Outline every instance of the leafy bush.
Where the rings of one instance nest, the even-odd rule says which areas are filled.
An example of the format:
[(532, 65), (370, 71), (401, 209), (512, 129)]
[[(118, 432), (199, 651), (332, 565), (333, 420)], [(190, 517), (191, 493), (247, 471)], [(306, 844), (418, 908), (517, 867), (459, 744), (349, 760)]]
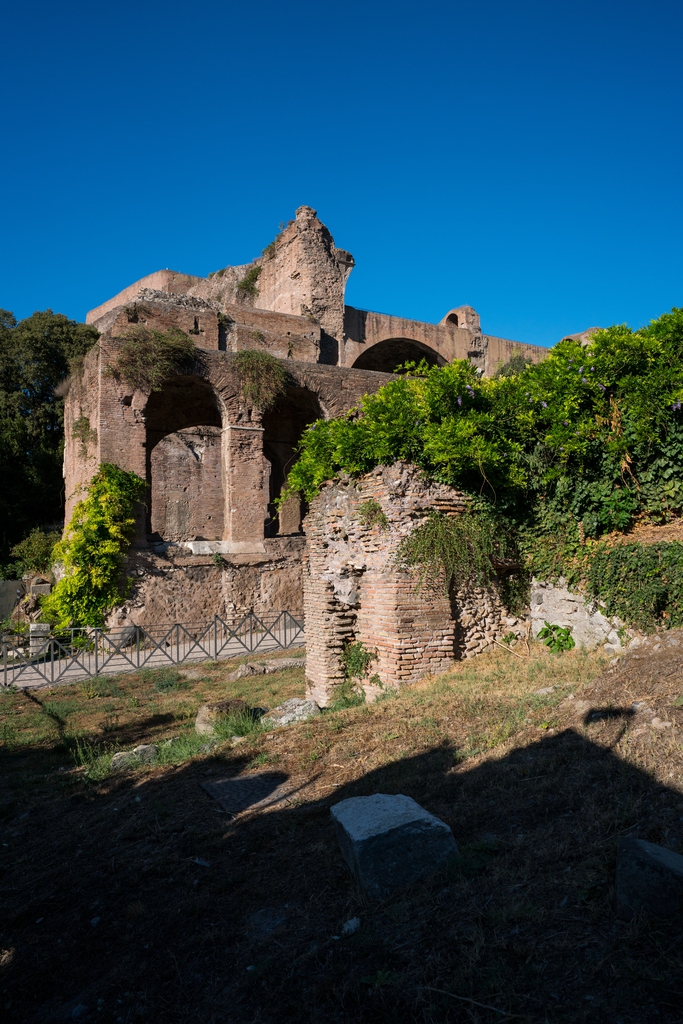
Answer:
[(58, 532), (45, 531), (35, 527), (25, 539), (11, 549), (10, 553), (15, 560), (14, 567), (19, 577), (29, 573), (47, 573), (51, 567), (53, 549), (59, 541), (61, 536)]
[(575, 646), (575, 642), (571, 635), (571, 626), (565, 627), (555, 624), (551, 624), (545, 621), (544, 626), (538, 633), (537, 638), (543, 642), (553, 653), (560, 653), (564, 651), (573, 649)]
[(243, 398), (245, 402), (264, 411), (275, 403), (278, 397), (286, 391), (287, 373), (279, 361), (267, 352), (255, 350), (243, 350), (236, 353), (231, 359), (231, 363), (238, 375)]
[(397, 555), (397, 562), (404, 569), (417, 571), (418, 587), (425, 586), (442, 589), (445, 594), (469, 584), (487, 585), (496, 571), (494, 561), (503, 561), (511, 547), (504, 531), (490, 516), (468, 512), (451, 517), (437, 511), (432, 511), (425, 522), (414, 529), (400, 544)]
[(341, 658), (345, 673), (347, 679), (363, 678), (366, 674), (370, 664), (378, 658), (377, 652), (372, 652), (367, 650), (361, 641), (348, 642), (342, 650)]
[(142, 479), (111, 464), (102, 464), (89, 485), (87, 497), (77, 504), (65, 538), (54, 547), (53, 557), (63, 563), (65, 572), (49, 596), (43, 599), (42, 608), (44, 616), (60, 628), (72, 624), (76, 626), (103, 626), (106, 612), (119, 602), (130, 581), (122, 580), (122, 557), (127, 549), (135, 527), (134, 506), (146, 493), (146, 484)]
[(587, 588), (591, 596), (602, 599), (606, 615), (617, 615), (629, 624), (648, 632), (663, 625), (670, 628), (683, 626), (683, 544), (676, 541), (654, 545), (618, 543), (612, 546), (602, 544), (595, 547), (587, 567)]
[[(636, 332), (621, 324), (595, 333), (587, 346), (565, 337), (540, 364), (523, 366), (523, 360), (511, 361), (492, 379), (480, 378), (472, 364), (462, 359), (444, 367), (408, 364), (403, 375), (363, 399), (360, 407), (337, 419), (316, 422), (305, 433), (280, 502), (298, 490), (310, 502), (324, 482), (344, 472), (354, 475), (401, 460), (417, 464), (429, 479), (448, 484), (474, 497), (480, 510), (487, 508), (525, 555), (527, 571), (545, 579), (564, 574), (573, 584), (585, 583), (591, 543), (606, 534), (626, 531), (638, 520), (661, 523), (683, 514), (683, 309), (674, 309)], [(486, 546), (467, 552), (434, 521), (412, 540), (407, 559), (431, 567), (426, 575), (448, 577), (452, 569), (485, 577)], [(525, 581), (512, 575), (505, 578), (507, 589), (518, 579), (520, 600)], [(643, 612), (640, 621), (652, 620), (656, 613)], [(605, 593), (596, 577), (595, 593)]]
[(361, 523), (366, 527), (379, 526), (381, 530), (386, 530), (389, 524), (389, 520), (378, 502), (374, 499), (370, 499), (361, 504), (358, 510), (358, 517)]
[(172, 328), (164, 332), (139, 325), (128, 330), (114, 362), (110, 364), (109, 371), (116, 378), (124, 381), (134, 388), (144, 391), (159, 391), (167, 379), (190, 369), (195, 356), (194, 342), (178, 329)]
[(241, 299), (249, 298), (253, 300), (258, 296), (259, 292), (257, 284), (262, 268), (258, 265), (252, 265), (241, 280), (237, 283), (236, 290), (237, 297)]

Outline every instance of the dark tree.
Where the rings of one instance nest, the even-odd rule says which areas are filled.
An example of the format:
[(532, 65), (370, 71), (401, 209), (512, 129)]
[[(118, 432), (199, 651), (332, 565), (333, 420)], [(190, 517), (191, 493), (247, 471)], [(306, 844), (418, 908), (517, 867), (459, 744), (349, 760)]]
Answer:
[(80, 324), (50, 310), (36, 313), (20, 322), (8, 311), (0, 310), (0, 481), (0, 574), (11, 570), (7, 564), (10, 548), (29, 534), (32, 529), (52, 526), (62, 520), (64, 500), (62, 473), (63, 433), (63, 399), (55, 395), (55, 387), (69, 375), (71, 369), (96, 342), (98, 334), (95, 328)]

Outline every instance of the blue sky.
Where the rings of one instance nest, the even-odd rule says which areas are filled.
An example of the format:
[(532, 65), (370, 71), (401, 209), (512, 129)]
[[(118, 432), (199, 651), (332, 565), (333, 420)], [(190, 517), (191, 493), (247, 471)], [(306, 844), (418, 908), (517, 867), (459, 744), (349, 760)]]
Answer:
[(683, 301), (683, 62), (680, 58), (683, 12), (680, 0), (593, 0), (568, 4), (522, 0), (316, 3), (148, 2), (42, 2), (4, 5), (0, 95), (4, 141), (1, 166), (0, 305), (21, 317), (48, 307), (82, 320), (86, 312), (147, 272), (166, 267), (198, 275), (255, 257), (300, 204), (310, 204), (356, 261), (346, 294), (352, 305), (433, 321), (465, 302), (479, 310), (485, 332), (544, 345), (589, 326), (625, 321), (636, 327)]

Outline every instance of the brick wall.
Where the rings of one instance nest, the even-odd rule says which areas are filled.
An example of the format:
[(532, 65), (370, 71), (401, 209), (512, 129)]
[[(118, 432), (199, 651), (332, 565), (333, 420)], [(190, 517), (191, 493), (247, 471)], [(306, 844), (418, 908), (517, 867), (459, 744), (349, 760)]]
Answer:
[[(426, 518), (430, 510), (437, 509), (448, 515), (459, 515), (467, 505), (464, 495), (442, 485), (425, 483), (416, 467), (400, 463), (380, 468), (356, 480), (348, 478), (327, 484), (312, 503), (304, 524), (307, 538), (307, 561), (304, 572), (304, 610), (306, 622), (308, 694), (322, 706), (331, 703), (345, 679), (340, 655), (346, 643), (360, 640), (368, 650), (378, 653), (364, 683), (369, 697), (377, 694), (368, 677), (376, 673), (384, 686), (396, 687), (448, 669), (456, 657), (469, 657), (486, 648), (493, 638), (503, 635), (517, 621), (505, 611), (495, 584), (488, 588), (470, 588), (452, 598), (424, 587), (418, 593), (413, 576), (397, 568), (396, 556), (401, 540)], [(360, 506), (371, 500), (377, 503), (386, 517), (387, 525), (363, 525)]]

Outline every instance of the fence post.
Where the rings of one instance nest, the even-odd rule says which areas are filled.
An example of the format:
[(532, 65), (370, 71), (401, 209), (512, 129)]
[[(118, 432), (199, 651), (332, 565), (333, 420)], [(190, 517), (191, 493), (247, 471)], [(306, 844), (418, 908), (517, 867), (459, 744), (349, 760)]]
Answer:
[(6, 689), (7, 686), (7, 644), (3, 639), (3, 677), (4, 681), (3, 684)]
[(218, 649), (217, 644), (217, 617), (218, 616), (214, 615), (214, 620), (213, 624), (214, 630), (214, 643), (213, 656), (213, 660), (217, 660), (217, 653)]
[(99, 643), (99, 631), (96, 627), (94, 631), (95, 649), (95, 676), (99, 675), (99, 655), (98, 651)]

